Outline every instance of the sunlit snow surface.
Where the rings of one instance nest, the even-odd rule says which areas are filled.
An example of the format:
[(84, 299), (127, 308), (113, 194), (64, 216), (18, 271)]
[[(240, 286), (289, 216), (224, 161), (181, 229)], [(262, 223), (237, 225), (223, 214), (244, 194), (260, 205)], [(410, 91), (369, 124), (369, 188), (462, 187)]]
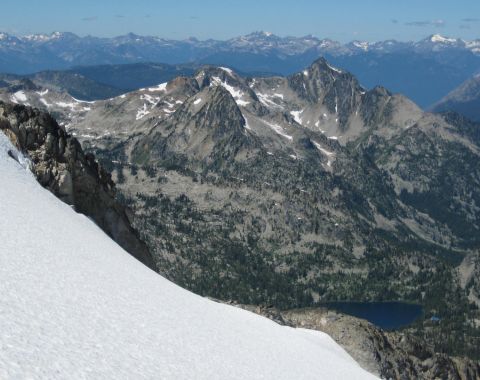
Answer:
[(15, 92), (11, 97), (12, 102), (17, 103), (21, 102), (25, 102), (27, 101), (27, 97), (24, 91), (22, 90)]
[(374, 377), (363, 371), (329, 336), (318, 332), (283, 327), (252, 313), (204, 299), (178, 287), (136, 261), (111, 240), (89, 219), (75, 212), (37, 184), (21, 157), (22, 166), (8, 155), (7, 150), (13, 148), (1, 131), (0, 134), (0, 271), (0, 379), (312, 379), (369, 379)]

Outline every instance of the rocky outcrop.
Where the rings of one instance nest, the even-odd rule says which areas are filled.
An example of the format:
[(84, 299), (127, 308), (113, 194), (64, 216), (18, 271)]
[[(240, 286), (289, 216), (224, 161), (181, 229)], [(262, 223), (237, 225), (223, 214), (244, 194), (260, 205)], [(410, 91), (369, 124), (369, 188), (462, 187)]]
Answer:
[(281, 324), (293, 327), (312, 329), (327, 333), (353, 357), (362, 367), (372, 373), (385, 379), (405, 380), (410, 379), (437, 379), (474, 380), (480, 378), (480, 363), (462, 358), (454, 358), (444, 354), (436, 353), (425, 343), (409, 334), (401, 332), (386, 332), (364, 320), (323, 308), (316, 308), (296, 309), (283, 311), (273, 308), (264, 308), (256, 306), (242, 306), (241, 307), (265, 316)]
[(0, 129), (10, 138), (13, 143), (31, 159), (32, 165), (31, 169), (42, 186), (48, 189), (59, 198), (66, 203), (73, 206), (77, 212), (84, 214), (94, 220), (108, 235), (133, 256), (154, 270), (155, 264), (146, 246), (140, 239), (130, 223), (129, 216), (129, 210), (115, 200), (115, 186), (109, 175), (96, 161), (92, 154), (84, 154), (79, 142), (65, 131), (49, 114), (30, 107), (7, 104), (0, 101)]

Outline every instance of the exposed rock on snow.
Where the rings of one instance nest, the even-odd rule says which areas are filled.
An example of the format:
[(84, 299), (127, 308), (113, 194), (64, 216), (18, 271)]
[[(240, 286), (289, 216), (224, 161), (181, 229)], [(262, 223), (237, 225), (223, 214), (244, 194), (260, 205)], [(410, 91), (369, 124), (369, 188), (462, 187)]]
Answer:
[(128, 210), (115, 201), (115, 188), (110, 176), (96, 161), (92, 154), (85, 155), (78, 141), (66, 133), (49, 114), (31, 108), (18, 105), (14, 106), (0, 102), (0, 128), (22, 152), (26, 152), (31, 159), (33, 164), (32, 169), (39, 182), (66, 203), (74, 206), (76, 210), (90, 217), (109, 235), (130, 253), (151, 268), (155, 266), (146, 246), (141, 241), (131, 226), (127, 216)]

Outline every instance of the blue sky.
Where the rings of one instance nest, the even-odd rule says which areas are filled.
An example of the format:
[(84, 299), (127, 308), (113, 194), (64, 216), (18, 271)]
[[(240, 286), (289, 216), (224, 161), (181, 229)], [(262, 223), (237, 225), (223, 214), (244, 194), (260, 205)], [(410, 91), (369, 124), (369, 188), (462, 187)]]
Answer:
[(0, 15), (0, 30), (19, 35), (34, 33), (49, 33), (53, 31), (70, 31), (80, 35), (113, 36), (132, 32), (144, 35), (153, 35), (168, 38), (181, 39), (193, 36), (202, 39), (212, 38), (225, 39), (259, 30), (269, 31), (282, 36), (290, 35), (299, 36), (311, 34), (321, 38), (326, 37), (346, 42), (355, 39), (372, 41), (393, 38), (401, 40), (417, 40), (434, 33), (469, 39), (480, 38), (480, 0), (330, 0), (326, 1), (288, 0), (220, 0), (174, 0), (164, 1), (142, 0), (14, 0), (2, 0), (2, 11)]

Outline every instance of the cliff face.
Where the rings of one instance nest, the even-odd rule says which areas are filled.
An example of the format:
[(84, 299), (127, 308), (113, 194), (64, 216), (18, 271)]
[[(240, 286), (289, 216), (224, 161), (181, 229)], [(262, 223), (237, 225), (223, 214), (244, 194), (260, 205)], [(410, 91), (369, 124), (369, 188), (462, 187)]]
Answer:
[(31, 160), (31, 169), (41, 184), (64, 202), (74, 207), (76, 211), (93, 219), (99, 227), (111, 237), (123, 248), (133, 256), (149, 267), (155, 270), (155, 264), (146, 246), (139, 238), (136, 232), (131, 226), (129, 218), (129, 210), (115, 200), (115, 186), (109, 174), (95, 161), (95, 157), (91, 154), (84, 154), (80, 144), (77, 140), (65, 132), (49, 114), (30, 107), (18, 105), (12, 105), (0, 102), (0, 128), (21, 151), (25, 153)]

